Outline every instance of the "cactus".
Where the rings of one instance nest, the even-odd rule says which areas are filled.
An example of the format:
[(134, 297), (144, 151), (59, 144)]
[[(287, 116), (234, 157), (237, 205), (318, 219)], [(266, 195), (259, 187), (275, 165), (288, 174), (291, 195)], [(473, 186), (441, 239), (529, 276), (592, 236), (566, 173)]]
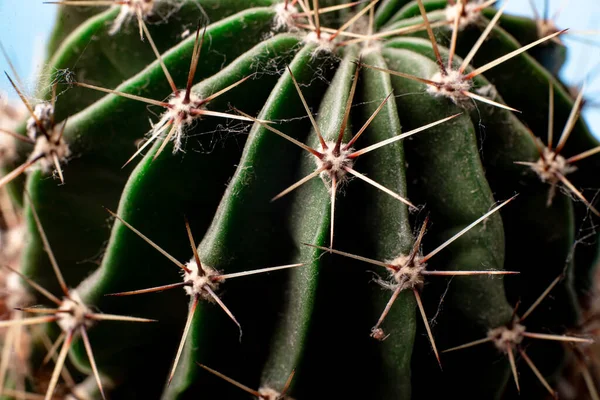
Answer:
[[(584, 89), (574, 99), (555, 75), (564, 58), (560, 31), (489, 8), (494, 2), (374, 0), (358, 2), (291, 0), (177, 0), (81, 1), (58, 1), (59, 17), (49, 46), (48, 73), (39, 83), (38, 103), (28, 100), (15, 77), (6, 74), (30, 112), (19, 127), (2, 129), (12, 141), (2, 153), (5, 175), (0, 181), (24, 216), (26, 236), (18, 259), (3, 246), (9, 318), (0, 324), (5, 330), (0, 366), (0, 393), (8, 397), (33, 392), (45, 397), (110, 398), (260, 398), (429, 398), (442, 395), (475, 398), (556, 397), (556, 384), (572, 359), (580, 360), (592, 338), (582, 330), (598, 246), (577, 242), (599, 216), (592, 197), (600, 167), (600, 147), (580, 117)], [(18, 223), (3, 211), (5, 227), (18, 230)]]

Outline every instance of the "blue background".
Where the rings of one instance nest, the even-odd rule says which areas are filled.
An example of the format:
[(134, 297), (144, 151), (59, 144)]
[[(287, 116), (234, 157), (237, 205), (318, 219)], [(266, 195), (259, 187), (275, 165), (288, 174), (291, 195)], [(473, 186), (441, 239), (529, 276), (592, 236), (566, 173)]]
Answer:
[[(49, 4), (42, 4), (44, 0), (0, 0), (0, 38), (19, 74), (24, 81), (27, 93), (32, 95), (36, 79), (36, 73), (42, 70), (45, 50), (45, 42), (54, 23), (57, 6)], [(563, 35), (563, 39), (569, 50), (567, 62), (561, 74), (565, 82), (570, 85), (580, 85), (589, 73), (585, 97), (591, 101), (584, 111), (584, 115), (595, 135), (600, 139), (600, 34), (583, 36), (575, 35)], [(573, 30), (600, 29), (600, 0), (548, 0), (550, 15), (561, 9), (556, 21), (558, 28), (569, 28)], [(528, 0), (511, 0), (507, 8), (508, 13), (532, 16), (533, 14)], [(16, 96), (5, 77), (0, 77), (0, 96), (12, 98)], [(4, 59), (0, 57), (0, 70), (10, 71)], [(542, 13), (544, 0), (533, 1)]]

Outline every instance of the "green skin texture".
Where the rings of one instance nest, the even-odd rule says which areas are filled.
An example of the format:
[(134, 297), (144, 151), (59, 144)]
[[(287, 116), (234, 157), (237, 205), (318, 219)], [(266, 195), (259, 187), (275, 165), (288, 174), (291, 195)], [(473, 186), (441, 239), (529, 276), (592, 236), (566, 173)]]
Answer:
[[(135, 150), (133, 143), (149, 130), (146, 104), (110, 95), (97, 100), (98, 93), (75, 87), (64, 94), (65, 101), (78, 98), (88, 106), (69, 118), (65, 136), (76, 157), (65, 167), (65, 187), (40, 172), (29, 173), (26, 184), (66, 279), (82, 296), (85, 303), (108, 313), (159, 319), (155, 324), (102, 322), (89, 329), (98, 367), (116, 383), (110, 398), (178, 398), (248, 398), (243, 392), (202, 370), (195, 362), (203, 363), (253, 388), (267, 385), (280, 390), (292, 369), (297, 369), (290, 395), (297, 398), (363, 397), (368, 398), (422, 398), (447, 393), (493, 399), (514, 390), (506, 358), (490, 345), (442, 357), (444, 374), (439, 371), (411, 291), (400, 294), (382, 327), (391, 337), (380, 343), (367, 336), (393, 293), (370, 281), (370, 270), (387, 279), (382, 268), (323, 252), (302, 243), (329, 246), (330, 193), (319, 177), (274, 203), (268, 202), (275, 194), (316, 169), (313, 156), (257, 124), (243, 136), (218, 129), (241, 126), (207, 116), (186, 130), (185, 153), (171, 154), (172, 144), (154, 161), (160, 142), (128, 167), (119, 169)], [(497, 202), (520, 192), (519, 198), (427, 262), (430, 270), (510, 269), (522, 272), (520, 278), (458, 277), (452, 280), (433, 329), (439, 350), (483, 337), (489, 329), (509, 323), (514, 303), (521, 298), (524, 310), (567, 265), (567, 278), (527, 321), (528, 329), (558, 333), (577, 324), (579, 312), (574, 296), (572, 263), (568, 263), (577, 225), (571, 199), (559, 193), (550, 209), (545, 207), (547, 187), (524, 167), (514, 166), (513, 161), (535, 161), (537, 152), (525, 127), (513, 113), (478, 104), (478, 108), (453, 120), (359, 158), (354, 168), (426, 209), (416, 213), (388, 195), (356, 179), (346, 183), (336, 202), (334, 248), (378, 260), (390, 260), (411, 250), (416, 232), (428, 211), (432, 221), (423, 243), (424, 255), (490, 209)], [(289, 64), (326, 139), (333, 140), (339, 132), (355, 71), (359, 48), (344, 48), (334, 55), (316, 50), (295, 33), (280, 33), (268, 39), (274, 14), (272, 8), (249, 8), (252, 4), (232, 1), (229, 9), (210, 8), (211, 1), (199, 1), (211, 19), (195, 79), (194, 92), (205, 97), (255, 72), (259, 74), (207, 105), (210, 110), (230, 112), (230, 104), (257, 118), (278, 122), (272, 126), (318, 149), (318, 141), (285, 66)], [(424, 85), (362, 67), (344, 141), (350, 140), (390, 91), (394, 94), (354, 147), (358, 149), (462, 111), (448, 100), (423, 94)], [(226, 281), (218, 293), (243, 327), (242, 341), (236, 326), (216, 304), (199, 303), (173, 383), (165, 384), (183, 330), (189, 298), (181, 289), (124, 298), (105, 297), (105, 294), (181, 282), (179, 269), (118, 221), (109, 233), (110, 217), (100, 206), (107, 206), (183, 263), (193, 257), (184, 227), (184, 214), (190, 222), (202, 262), (225, 273), (303, 262), (303, 268)], [(561, 128), (573, 103), (562, 89), (530, 56), (522, 55), (506, 67), (500, 66), (485, 73), (508, 104), (524, 111), (520, 116), (536, 132), (545, 132), (548, 80), (556, 85), (556, 126)], [(399, 38), (363, 55), (363, 63), (428, 77), (436, 71), (430, 45), (421, 39)], [(137, 61), (140, 69), (104, 78), (107, 85), (121, 91), (164, 100), (171, 92), (158, 62)], [(60, 291), (27, 206), (26, 213), (30, 234), (22, 264), (23, 272), (56, 294)], [(51, 59), (64, 68), (70, 63), (115, 10), (108, 10), (79, 25)], [(167, 35), (163, 57), (177, 85), (185, 84), (194, 38), (168, 44), (177, 35)], [(477, 66), (515, 47), (515, 40), (499, 28), (472, 64)], [(449, 280), (430, 276), (421, 292), (429, 319), (434, 317)], [(559, 369), (561, 352), (535, 343), (530, 352), (548, 377)], [(564, 154), (575, 154), (596, 145), (580, 120)], [(600, 162), (588, 161), (572, 176), (575, 183), (592, 188)], [(375, 14), (378, 27), (398, 16), (404, 2), (384, 1)], [(543, 397), (544, 390), (522, 365), (522, 394), (528, 398)], [(91, 372), (83, 344), (76, 340), (70, 359), (79, 370)], [(525, 101), (509, 70), (526, 71), (520, 79), (532, 87)], [(458, 53), (464, 55), (478, 35), (474, 30), (460, 35)], [(128, 45), (152, 58), (147, 43), (134, 42), (137, 30), (130, 28)], [(180, 21), (151, 28), (179, 33)], [(480, 76), (475, 85), (484, 87), (488, 82)], [(590, 263), (574, 272), (586, 274)]]
[[(563, 85), (552, 77), (542, 66), (534, 61), (533, 57), (544, 66), (544, 59), (536, 58), (539, 53), (534, 52), (535, 48), (529, 51), (530, 57), (526, 56), (518, 57), (489, 71), (485, 74), (497, 88), (506, 88), (501, 91), (507, 103), (523, 112), (520, 118), (546, 143), (548, 103), (548, 87), (551, 82), (554, 87), (555, 97), (554, 143), (556, 143), (571, 110), (572, 100)], [(510, 29), (510, 33), (499, 27), (494, 28), (490, 37), (486, 42), (489, 46), (480, 51), (473, 61), (473, 65), (482, 65), (520, 47), (515, 38), (523, 39), (522, 44), (536, 39), (535, 25), (529, 20), (504, 15), (500, 21), (500, 25)], [(597, 234), (575, 247), (575, 291), (586, 302), (592, 283), (592, 271), (598, 256)], [(583, 122), (579, 120), (562, 154), (566, 156), (577, 154), (598, 145)], [(595, 188), (596, 176), (594, 172), (599, 168), (600, 159), (591, 157), (577, 164), (579, 170), (567, 176), (577, 187)], [(486, 25), (486, 21), (482, 19), (481, 23), (465, 32), (458, 40), (457, 53), (465, 56)], [(583, 206), (575, 209), (577, 223), (574, 229), (582, 236), (594, 228), (589, 220), (589, 213)], [(513, 90), (514, 71), (521, 71), (520, 78), (535, 90), (524, 92), (518, 89)], [(421, 22), (421, 17), (415, 17), (389, 25), (386, 29), (392, 29)], [(414, 15), (418, 10), (415, 2), (406, 6), (414, 11), (406, 15)], [(434, 11), (430, 15), (430, 20), (435, 21), (441, 14)], [(447, 40), (448, 34), (442, 29), (443, 35), (437, 34), (438, 39)], [(545, 283), (534, 280), (536, 286), (542, 291)], [(424, 53), (431, 58), (434, 54), (425, 48)], [(431, 1), (430, 6), (434, 8), (436, 1)], [(511, 154), (515, 154), (516, 149), (510, 149)], [(588, 196), (593, 196), (593, 191), (588, 191)], [(570, 246), (574, 243), (570, 241), (564, 246)], [(490, 11), (486, 10), (485, 15), (491, 15)], [(475, 86), (486, 86), (486, 82)], [(425, 32), (419, 35), (425, 38)], [(534, 291), (530, 297), (535, 297)]]

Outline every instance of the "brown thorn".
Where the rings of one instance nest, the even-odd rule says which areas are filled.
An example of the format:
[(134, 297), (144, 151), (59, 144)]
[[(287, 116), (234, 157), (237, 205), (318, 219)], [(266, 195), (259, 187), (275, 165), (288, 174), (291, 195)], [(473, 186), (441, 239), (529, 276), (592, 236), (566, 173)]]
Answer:
[(62, 331), (59, 336), (55, 341), (50, 347), (47, 352), (47, 353), (42, 362), (42, 365), (46, 365), (50, 360), (54, 358), (56, 353), (58, 349), (65, 339), (66, 337), (66, 332)]
[(482, 33), (475, 44), (473, 46), (468, 54), (464, 59), (459, 69), (459, 73), (463, 74), (466, 69), (492, 30), (497, 23), (504, 11), (509, 1), (505, 1), (503, 6), (497, 11), (493, 18), (488, 24), (486, 28)]
[(57, 172), (59, 176), (59, 178), (62, 184), (66, 183), (64, 181), (64, 179), (63, 172), (61, 168), (60, 161), (57, 154), (53, 152), (52, 155), (53, 162), (55, 166)]
[(441, 361), (429, 323), (421, 300), (419, 292), (417, 288), (413, 288), (413, 292), (424, 323), (429, 337), (430, 342), (437, 360), (441, 370), (442, 368)]
[(375, 118), (381, 111), (385, 105), (389, 100), (393, 93), (392, 90), (380, 104), (361, 128), (354, 136), (343, 148), (343, 150), (348, 150), (356, 141), (368, 127)]
[(371, 0), (369, 5), (361, 10), (357, 13), (345, 23), (334, 33), (333, 33), (329, 39), (331, 43), (340, 33), (344, 31), (358, 20), (363, 15), (370, 10), (377, 4), (379, 0)]
[(110, 213), (111, 215), (117, 219), (141, 238), (157, 250), (180, 268), (186, 272), (191, 274), (191, 272), (185, 265), (181, 263), (151, 240), (136, 229), (115, 213), (108, 209), (109, 208), (104, 207), (106, 211)]
[(169, 103), (164, 102), (151, 99), (140, 96), (135, 95), (110, 89), (103, 88), (98, 86), (88, 84), (79, 82), (74, 82), (74, 85), (103, 92), (110, 94), (116, 95), (118, 96), (135, 100), (149, 104), (154, 105), (165, 108), (169, 108), (170, 107)]
[(285, 269), (289, 269), (299, 267), (306, 265), (305, 263), (298, 263), (294, 264), (291, 264), (273, 267), (264, 268), (260, 269), (252, 270), (241, 272), (228, 274), (218, 275), (213, 276), (213, 281), (223, 281), (229, 279), (258, 274), (276, 271)]
[(314, 19), (314, 13), (312, 13), (304, 2), (303, 0), (298, 0), (298, 2), (297, 2), (300, 6), (305, 14), (307, 14), (310, 27), (312, 29), (316, 30)]
[(579, 161), (588, 157), (596, 154), (600, 152), (600, 146), (591, 149), (577, 155), (571, 157), (567, 159), (566, 160), (567, 163), (573, 163), (577, 161)]
[(311, 244), (307, 243), (302, 243), (304, 245), (326, 251), (332, 253), (355, 259), (361, 261), (368, 263), (386, 268), (391, 270), (396, 271), (397, 269), (390, 265), (383, 262), (356, 255), (344, 252), (330, 248)]
[(451, 41), (451, 45), (449, 51), (447, 69), (452, 70), (453, 59), (455, 54), (459, 27), (460, 19), (464, 11), (465, 4), (461, 1), (458, 5), (459, 9), (456, 14), (453, 25)]
[(403, 284), (399, 284), (386, 304), (386, 305), (376, 324), (371, 330), (373, 332), (379, 329), (382, 324), (387, 316), (392, 307), (399, 295), (404, 289)]
[(337, 189), (337, 179), (335, 175), (331, 177), (330, 210), (330, 248), (333, 248), (334, 229), (335, 217), (335, 208)]
[(294, 368), (289, 375), (288, 378), (285, 383), (280, 395), (283, 398), (289, 389), (293, 380), (296, 371)]
[(343, 138), (349, 119), (351, 109), (356, 89), (362, 62), (361, 63), (361, 59), (359, 59), (355, 70), (354, 77), (349, 95), (346, 103), (344, 116), (342, 122), (340, 129), (333, 152), (335, 155), (339, 154), (340, 148)]
[(474, 227), (506, 205), (517, 197), (517, 194), (494, 208), (473, 222), (456, 234), (425, 256), (421, 260), (421, 264), (426, 262), (446, 247), (466, 233)]
[[(541, 159), (545, 158), (544, 157), (544, 148), (543, 146), (535, 135), (532, 130), (526, 127), (525, 129), (531, 138)], [(517, 161), (515, 164), (532, 166), (537, 165), (534, 163)]]
[(0, 321), (0, 328), (15, 326), (19, 325), (20, 326), (34, 325), (52, 322), (58, 320), (58, 316), (43, 316), (39, 317), (35, 317), (20, 319)]
[(556, 171), (557, 176), (566, 187), (588, 207), (595, 215), (600, 217), (600, 212), (594, 207), (591, 204), (579, 190), (562, 174)]
[(34, 157), (13, 170), (9, 173), (4, 176), (0, 179), (0, 187), (2, 187), (10, 182), (15, 179), (23, 173), (30, 167), (46, 155), (42, 153)]
[(178, 92), (177, 86), (175, 84), (173, 79), (168, 70), (160, 53), (157, 48), (149, 31), (142, 17), (141, 19), (140, 17), (139, 22), (149, 42), (156, 57), (162, 68), (166, 78), (174, 94)]
[(95, 359), (92, 348), (85, 326), (81, 326), (80, 331), (88, 357), (97, 385), (102, 397), (102, 399), (106, 400), (105, 392), (104, 391), (99, 373), (97, 367)]
[(582, 87), (571, 110), (568, 120), (564, 128), (558, 143), (556, 147), (555, 152), (557, 154), (561, 152), (574, 128), (578, 118), (581, 111), (582, 105), (583, 100), (584, 88)]
[(490, 342), (494, 339), (490, 337), (485, 337), (487, 338), (480, 339), (461, 345), (444, 350), (440, 353), (445, 353), (463, 349), (468, 348), (482, 344)]
[[(327, 7), (319, 8), (319, 13), (320, 15), (345, 9), (350, 8), (362, 3), (368, 2), (370, 0), (361, 0), (359, 1), (355, 1), (350, 3), (332, 6)], [(294, 15), (294, 17), (307, 17), (312, 16), (316, 13), (312, 10), (307, 13), (305, 12), (301, 12)], [(286, 0), (286, 4), (289, 2)]]
[[(192, 115), (197, 116), (209, 116), (243, 121), (252, 122), (253, 120), (249, 118), (240, 116), (239, 115), (231, 114), (220, 112), (212, 111), (204, 109), (193, 109), (191, 112)], [(260, 120), (260, 122), (267, 124), (269, 121)]]
[(187, 286), (191, 286), (192, 282), (178, 282), (180, 283), (171, 284), (145, 289), (131, 291), (115, 293), (105, 294), (105, 296), (114, 296), (116, 297), (143, 294), (149, 293), (160, 292), (166, 290)]
[(517, 369), (514, 355), (512, 347), (508, 347), (507, 353), (514, 380), (517, 388), (517, 390), (520, 394), (520, 388)]
[(551, 150), (553, 145), (553, 134), (554, 128), (553, 130), (554, 120), (554, 87), (552, 81), (549, 81), (549, 105), (548, 122), (548, 126), (547, 145), (549, 150)]
[(522, 332), (522, 336), (534, 339), (547, 340), (559, 341), (566, 342), (586, 343), (590, 344), (595, 342), (593, 339), (582, 338), (570, 336), (562, 335), (557, 335), (537, 333), (527, 332)]
[(186, 229), (192, 250), (194, 258), (197, 264), (198, 274), (200, 276), (205, 276), (205, 273), (202, 267), (202, 265), (198, 252), (197, 247), (195, 243), (188, 219), (184, 215), (184, 218)]
[(28, 198), (30, 207), (31, 210), (44, 247), (47, 253), (52, 266), (59, 284), (64, 294), (68, 298), (70, 298), (70, 293), (55, 257), (50, 245), (50, 244), (42, 225), (34, 203), (28, 191), (25, 191), (26, 197)]
[(582, 375), (590, 396), (592, 400), (600, 400), (600, 396), (598, 393), (594, 379), (591, 374), (590, 370), (584, 361), (580, 360), (579, 362)]
[(264, 398), (258, 391), (254, 390), (227, 376), (217, 371), (202, 364), (196, 362), (196, 364), (214, 375), (241, 389), (254, 396), (258, 398)]
[(193, 83), (193, 81), (199, 60), (199, 59), (203, 45), (206, 32), (206, 25), (203, 30), (202, 36), (199, 43), (199, 38), (200, 26), (198, 26), (192, 54), (192, 58), (187, 81), (186, 87), (186, 91), (185, 96), (183, 102), (185, 104), (189, 103), (190, 99), (191, 90)]
[(528, 0), (531, 8), (534, 15), (535, 20), (540, 21), (541, 19), (541, 18), (534, 0)]
[(398, 200), (405, 204), (412, 209), (417, 210), (418, 208), (413, 204), (409, 201), (403, 197), (389, 189), (375, 181), (360, 173), (349, 167), (342, 167), (345, 171), (362, 180), (368, 183), (378, 189)]
[[(69, 372), (66, 366), (61, 369), (61, 375), (67, 387), (72, 388), (76, 385), (74, 380), (72, 376)], [(51, 351), (52, 343), (48, 335), (44, 329), (39, 329), (38, 333), (43, 344), (47, 351), (49, 352)], [(50, 357), (55, 363), (58, 357), (55, 350), (55, 352), (51, 353)], [(60, 336), (65, 336), (66, 338), (66, 332), (63, 331)], [(64, 341), (64, 337), (63, 338), (60, 342)]]
[(251, 74), (241, 79), (211, 95), (207, 97), (201, 101), (201, 104), (206, 104), (234, 88), (243, 83), (255, 75)]
[(173, 122), (174, 121), (170, 120), (158, 129), (156, 131), (135, 153), (131, 156), (121, 168), (123, 169), (124, 168), (132, 161), (148, 146), (162, 134)]
[(520, 322), (522, 322), (532, 313), (554, 288), (563, 278), (563, 274), (561, 274), (551, 282), (551, 283), (544, 291), (521, 317), (519, 321)]
[(7, 134), (14, 138), (23, 142), (31, 144), (35, 144), (35, 140), (32, 139), (27, 136), (22, 135), (2, 128), (0, 128), (0, 132)]
[(480, 101), (493, 106), (511, 111), (519, 113), (521, 113), (521, 111), (517, 109), (513, 108), (501, 103), (492, 100), (483, 96), (478, 95), (474, 93), (467, 91), (461, 91), (461, 95), (462, 94), (467, 97)]
[(319, 0), (312, 0), (314, 12), (313, 16), (315, 25), (315, 30), (317, 38), (320, 39), (321, 37), (320, 23), (319, 6)]
[(18, 311), (21, 311), (26, 313), (39, 314), (55, 314), (69, 312), (64, 310), (58, 309), (49, 308), (33, 307), (15, 307), (14, 309)]
[(553, 398), (558, 399), (558, 395), (557, 394), (548, 383), (541, 373), (537, 368), (533, 362), (522, 349), (518, 349), (522, 357), (534, 373), (538, 379), (542, 384), (548, 391), (552, 396)]
[(86, 318), (88, 318), (97, 321), (111, 321), (134, 322), (147, 323), (152, 322), (158, 322), (157, 320), (151, 319), (142, 318), (127, 316), (116, 315), (108, 314), (95, 313), (86, 314)]
[(528, 45), (522, 47), (508, 54), (488, 63), (464, 76), (464, 80), (468, 80), (473, 78), (516, 56), (543, 42), (551, 39), (561, 34), (565, 33), (568, 29), (563, 30), (547, 36), (532, 43)]
[(422, 225), (421, 226), (419, 233), (414, 243), (408, 258), (406, 265), (411, 265), (419, 252), (421, 245), (423, 239), (426, 231), (427, 226), (429, 222), (429, 215), (427, 215)]
[(33, 118), (36, 124), (46, 138), (49, 138), (49, 135), (44, 126), (37, 116), (36, 116), (33, 108), (24, 95), (11, 78), (5, 70), (5, 74), (9, 81), (11, 85), (17, 93), (20, 98), (29, 112), (31, 117)]
[(31, 279), (23, 274), (19, 271), (7, 265), (3, 265), (3, 267), (18, 275), (20, 277), (41, 294), (59, 306), (62, 305), (62, 301), (40, 285), (35, 282)]
[(517, 271), (490, 270), (482, 270), (480, 271), (422, 271), (421, 273), (422, 275), (437, 276), (466, 276), (489, 275), (515, 275), (521, 273)]
[(325, 156), (316, 150), (293, 138), (274, 128), (268, 125), (264, 122), (257, 119), (241, 111), (242, 110), (235, 109), (235, 111), (255, 122), (260, 124), (264, 128), (286, 139), (296, 145), (309, 152), (320, 159), (321, 159)]
[(237, 320), (233, 314), (228, 308), (216, 294), (209, 286), (205, 285), (203, 288), (217, 303), (230, 318), (237, 326), (239, 330), (239, 339), (241, 342), (242, 334), (242, 329), (240, 324)]
[(54, 369), (51, 378), (45, 397), (45, 400), (51, 400), (57, 385), (59, 376), (64, 364), (73, 339), (74, 333), (73, 331), (69, 331), (61, 349)]
[(436, 82), (426, 79), (417, 77), (413, 75), (407, 74), (400, 72), (382, 68), (377, 67), (367, 64), (362, 64), (362, 66), (383, 72), (408, 79), (435, 87), (440, 87), (440, 83)]
[(303, 94), (298, 83), (293, 74), (290, 68), (286, 64), (286, 67), (294, 84), (302, 103), (303, 103), (304, 107), (313, 127), (314, 128), (323, 151), (328, 149), (319, 127), (315, 120)]
[(281, 192), (275, 196), (270, 200), (272, 202), (286, 195), (292, 191), (306, 183), (312, 179), (318, 176), (319, 174), (327, 169), (327, 166), (323, 166), (312, 173), (301, 179)]
[(428, 35), (431, 42), (432, 46), (436, 59), (438, 65), (443, 76), (447, 76), (448, 74), (443, 61), (432, 29), (422, 0), (417, 0), (420, 12), (423, 19), (426, 25)]
[(178, 128), (181, 128), (181, 121), (178, 120), (173, 123), (171, 128), (168, 134), (167, 135), (163, 140), (160, 147), (159, 148), (152, 158), (152, 161), (155, 161), (162, 152), (166, 146), (171, 140), (171, 139), (176, 132)]
[(399, 140), (405, 139), (405, 138), (433, 127), (453, 119), (463, 114), (459, 113), (446, 118), (445, 118), (412, 130), (410, 131), (379, 142), (362, 149), (354, 152), (347, 156), (349, 158), (355, 158), (374, 150)]

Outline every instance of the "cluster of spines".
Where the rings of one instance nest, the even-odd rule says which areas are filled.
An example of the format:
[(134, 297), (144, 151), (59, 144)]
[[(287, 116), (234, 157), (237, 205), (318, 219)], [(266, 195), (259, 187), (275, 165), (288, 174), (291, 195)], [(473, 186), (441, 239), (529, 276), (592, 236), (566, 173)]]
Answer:
[[(318, 1), (314, 0), (312, 9), (302, 0), (285, 2), (280, 8), (286, 12), (298, 5), (304, 12), (292, 15), (292, 19), (307, 16), (309, 24), (295, 23), (293, 29), (307, 29), (306, 41), (316, 41), (321, 51), (332, 51), (336, 47), (354, 43), (378, 41), (385, 37), (427, 29), (440, 70), (434, 77), (425, 78), (412, 76), (398, 71), (383, 70), (357, 61), (357, 67), (342, 126), (335, 142), (325, 141), (294, 77), (289, 71), (321, 145), (321, 151), (311, 148), (270, 126), (271, 121), (261, 121), (239, 110), (238, 115), (215, 112), (204, 109), (208, 102), (250, 78), (246, 77), (205, 99), (198, 98), (191, 90), (204, 36), (198, 27), (187, 84), (184, 90), (177, 89), (145, 24), (144, 17), (151, 14), (152, 8), (142, 8), (153, 1), (132, 0), (121, 2), (90, 1), (88, 5), (119, 5), (124, 8), (115, 24), (120, 26), (128, 16), (136, 16), (142, 39), (147, 38), (174, 92), (168, 101), (157, 101), (82, 83), (77, 85), (118, 95), (162, 107), (166, 109), (159, 123), (153, 126), (150, 138), (126, 163), (142, 152), (151, 142), (168, 132), (154, 158), (160, 154), (171, 139), (175, 142), (174, 151), (180, 150), (185, 128), (194, 118), (204, 115), (252, 121), (300, 146), (316, 157), (317, 170), (274, 197), (279, 198), (320, 174), (331, 193), (330, 247), (318, 247), (325, 251), (354, 258), (387, 268), (391, 275), (390, 281), (383, 281), (382, 286), (392, 289), (393, 295), (372, 332), (372, 336), (378, 339), (386, 338), (381, 326), (386, 314), (401, 291), (409, 289), (414, 292), (436, 357), (442, 365), (420, 300), (419, 291), (425, 275), (444, 275), (513, 274), (509, 271), (425, 271), (425, 262), (463, 234), (505, 205), (508, 201), (490, 211), (426, 256), (420, 256), (420, 245), (427, 226), (425, 221), (409, 255), (401, 255), (391, 262), (371, 260), (333, 249), (335, 197), (338, 185), (350, 174), (361, 179), (396, 198), (412, 208), (417, 208), (406, 199), (352, 169), (354, 159), (365, 153), (447, 121), (458, 115), (451, 116), (356, 152), (352, 147), (393, 94), (387, 96), (366, 123), (348, 143), (341, 143), (350, 113), (360, 67), (367, 67), (427, 84), (432, 95), (447, 97), (458, 105), (467, 106), (470, 100), (476, 100), (513, 111), (517, 110), (470, 91), (470, 80), (486, 71), (542, 42), (556, 38), (566, 31), (554, 31), (537, 41), (466, 74), (466, 68), (503, 12), (504, 7), (498, 12), (460, 67), (453, 70), (453, 59), (459, 30), (465, 26), (461, 18), (473, 18), (464, 10), (471, 5), (460, 0), (449, 5), (456, 8), (450, 52), (447, 64), (443, 61), (421, 0), (419, 6), (424, 22), (400, 32), (374, 34), (372, 28), (368, 35), (353, 34), (345, 31), (368, 11), (372, 16), (377, 0), (372, 1), (337, 30), (320, 26), (319, 13), (333, 11), (356, 4), (319, 9)], [(39, 291), (59, 306), (57, 310), (26, 308), (22, 311), (50, 313), (50, 316), (38, 317), (19, 322), (9, 321), (0, 326), (22, 325), (56, 321), (64, 332), (52, 348), (64, 341), (46, 398), (51, 398), (69, 347), (74, 335), (80, 333), (83, 338), (99, 388), (104, 395), (86, 330), (93, 320), (112, 319), (143, 321), (147, 320), (92, 313), (66, 286), (33, 207), (32, 209), (39, 231), (65, 296), (62, 301), (28, 280)], [(211, 299), (218, 303), (237, 325), (241, 328), (233, 315), (215, 293), (218, 283), (230, 278), (280, 269), (298, 267), (304, 264), (295, 264), (240, 273), (223, 275), (202, 263), (188, 224), (186, 226), (194, 256), (190, 262), (182, 264), (167, 253), (117, 215), (111, 212), (115, 217), (179, 266), (184, 274), (184, 282), (154, 288), (121, 293), (115, 295), (137, 294), (182, 287), (193, 297), (186, 326), (169, 379), (173, 377), (194, 310), (200, 299)], [(5, 177), (0, 184), (5, 184), (40, 160), (45, 170), (52, 162), (63, 182), (60, 162), (70, 154), (63, 140), (64, 124), (57, 128), (53, 118), (55, 93), (50, 104), (43, 103), (32, 107), (12, 79), (8, 77), (32, 116), (27, 128), (31, 133), (29, 142), (42, 150), (33, 153), (28, 161)], [(550, 203), (556, 186), (559, 181), (581, 199), (594, 213), (599, 214), (576, 188), (563, 176), (572, 171), (571, 163), (600, 152), (600, 146), (565, 160), (559, 153), (573, 128), (582, 104), (582, 91), (576, 102), (556, 149), (552, 149), (551, 122), (547, 149), (540, 147), (540, 160), (536, 163), (524, 162), (552, 187), (549, 198)], [(487, 341), (494, 341), (499, 349), (500, 335), (490, 333)], [(518, 387), (512, 350), (507, 350)], [(342, 34), (354, 38), (345, 42), (333, 41)], [(538, 371), (538, 376), (551, 393), (554, 393)], [(511, 327), (516, 327), (531, 312), (529, 311)], [(267, 399), (267, 395), (254, 391), (257, 397)], [(83, 2), (56, 2), (66, 5)], [(589, 341), (588, 339), (570, 338), (574, 341)], [(279, 397), (289, 389), (289, 381)], [(524, 357), (536, 372), (535, 367), (523, 353)], [(527, 336), (524, 331), (518, 335)], [(531, 310), (540, 303), (536, 302)]]

